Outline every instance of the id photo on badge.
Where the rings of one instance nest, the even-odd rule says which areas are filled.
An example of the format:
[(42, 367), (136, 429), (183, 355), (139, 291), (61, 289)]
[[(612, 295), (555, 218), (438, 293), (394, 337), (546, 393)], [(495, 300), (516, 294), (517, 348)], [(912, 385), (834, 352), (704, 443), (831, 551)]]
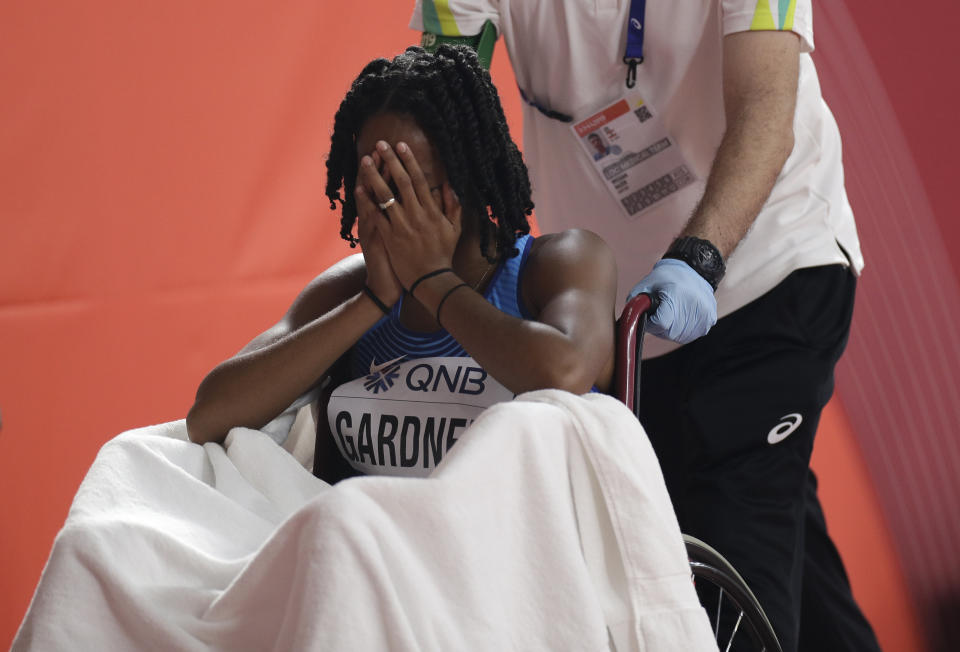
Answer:
[(618, 155), (622, 153), (621, 147), (615, 144), (610, 145), (598, 130), (588, 134), (584, 138), (589, 150), (592, 154), (594, 160), (598, 161), (609, 155)]

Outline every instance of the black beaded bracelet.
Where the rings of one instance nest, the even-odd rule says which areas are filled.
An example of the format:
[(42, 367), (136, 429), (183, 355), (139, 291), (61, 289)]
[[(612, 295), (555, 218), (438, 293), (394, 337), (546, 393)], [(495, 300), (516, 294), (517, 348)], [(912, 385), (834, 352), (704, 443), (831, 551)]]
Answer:
[(469, 284), (462, 282), (448, 290), (441, 299), (436, 309), (435, 318), (438, 324), (443, 328), (440, 318), (440, 313), (445, 301), (456, 291), (461, 288), (465, 287), (470, 288)]
[(420, 277), (412, 283), (408, 291), (408, 293), (412, 296), (417, 286), (423, 281), (432, 277), (445, 273), (454, 271), (449, 267), (447, 268), (441, 268), (428, 273)]
[(365, 283), (362, 290), (381, 311), (386, 315), (390, 313), (390, 308), (385, 305)]

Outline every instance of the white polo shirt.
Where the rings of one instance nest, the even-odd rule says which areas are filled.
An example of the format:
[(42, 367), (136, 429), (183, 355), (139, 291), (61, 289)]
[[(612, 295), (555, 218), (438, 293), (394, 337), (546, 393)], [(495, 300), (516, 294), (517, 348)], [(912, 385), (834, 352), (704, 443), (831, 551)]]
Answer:
[[(813, 38), (810, 0), (650, 0), (646, 1), (644, 61), (637, 69), (637, 88), (661, 115), (667, 128), (699, 180), (691, 191), (679, 192), (631, 220), (627, 218), (605, 186), (567, 124), (547, 117), (532, 106), (524, 105), (524, 155), (531, 171), (537, 222), (545, 233), (576, 227), (589, 228), (602, 236), (615, 252), (620, 272), (618, 295), (620, 302), (661, 256), (686, 223), (700, 198), (725, 128), (722, 88), (722, 36), (741, 31), (779, 29), (794, 31), (802, 38), (797, 106), (794, 124), (795, 144), (771, 194), (747, 236), (727, 262), (727, 272), (716, 294), (720, 318), (766, 293), (796, 269), (837, 263), (851, 264), (857, 274), (864, 267), (854, 220), (844, 188), (840, 137), (834, 119), (823, 100), (812, 58)], [(622, 62), (630, 0), (417, 0), (410, 27), (452, 36), (478, 34), (486, 20), (491, 20), (505, 40), (518, 85), (538, 104), (578, 119), (624, 96), (626, 67)], [(648, 336), (643, 357), (661, 355), (679, 345)]]

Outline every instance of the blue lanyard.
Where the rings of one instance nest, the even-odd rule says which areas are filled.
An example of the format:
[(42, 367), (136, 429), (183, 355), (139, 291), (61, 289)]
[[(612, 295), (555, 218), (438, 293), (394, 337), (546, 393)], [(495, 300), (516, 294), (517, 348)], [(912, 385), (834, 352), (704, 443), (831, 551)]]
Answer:
[(628, 67), (626, 82), (627, 88), (634, 88), (636, 80), (636, 70), (638, 65), (644, 61), (643, 49), (645, 26), (645, 10), (646, 0), (631, 0), (627, 29), (627, 35), (625, 52), (623, 60)]
[[(631, 0), (627, 28), (627, 35), (625, 51), (623, 61), (628, 67), (626, 79), (626, 87), (631, 88), (635, 87), (637, 66), (644, 61), (643, 50), (645, 27), (645, 12), (646, 0)], [(523, 88), (519, 88), (522, 99), (549, 118), (564, 122), (570, 122), (574, 119), (568, 115), (550, 109), (540, 104), (530, 97)]]

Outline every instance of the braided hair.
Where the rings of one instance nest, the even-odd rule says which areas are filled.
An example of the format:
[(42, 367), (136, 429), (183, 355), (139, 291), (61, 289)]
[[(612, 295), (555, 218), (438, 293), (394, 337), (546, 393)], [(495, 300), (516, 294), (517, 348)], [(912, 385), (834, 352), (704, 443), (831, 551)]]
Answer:
[[(335, 210), (337, 201), (342, 205), (341, 237), (355, 247), (358, 241), (352, 233), (357, 214), (353, 192), (358, 168), (356, 141), (365, 122), (374, 115), (384, 112), (410, 115), (427, 136), (446, 168), (449, 183), (467, 211), (484, 216), (495, 225), (496, 250), (509, 256), (516, 255), (515, 239), (531, 230), (527, 218), (533, 208), (529, 178), (520, 153), (510, 136), (497, 91), (473, 50), (464, 46), (441, 45), (434, 54), (414, 46), (391, 60), (379, 58), (366, 65), (352, 85), (336, 113), (327, 166), (326, 194)], [(486, 256), (491, 229), (480, 229), (481, 250)]]

